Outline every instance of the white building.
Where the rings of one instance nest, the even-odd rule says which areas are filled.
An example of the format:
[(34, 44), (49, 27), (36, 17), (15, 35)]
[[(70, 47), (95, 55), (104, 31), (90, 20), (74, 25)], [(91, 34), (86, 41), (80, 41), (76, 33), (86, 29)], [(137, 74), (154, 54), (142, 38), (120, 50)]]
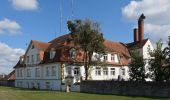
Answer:
[[(79, 84), (81, 80), (84, 80), (85, 76), (85, 72), (82, 61), (83, 59), (83, 54), (80, 48), (74, 45), (73, 41), (69, 41), (67, 40), (71, 37), (69, 33), (65, 35), (61, 36), (47, 43), (33, 40), (30, 43), (24, 56), (20, 57), (20, 61), (16, 64), (15, 68), (16, 74), (16, 78), (15, 85), (16, 87), (31, 88), (48, 89), (53, 90), (60, 90), (65, 91), (67, 87), (70, 87), (71, 92), (72, 91), (79, 91), (80, 89)], [(91, 66), (90, 71), (89, 79), (92, 80), (118, 80), (122, 79), (127, 80), (129, 79), (128, 68), (131, 58), (129, 51), (132, 50), (139, 50), (141, 54), (145, 59), (149, 59), (148, 49), (153, 50), (153, 47), (149, 39), (144, 39), (142, 35), (144, 34), (143, 29), (144, 25), (143, 20), (139, 19), (139, 29), (135, 29), (134, 34), (134, 42), (127, 44), (122, 43), (118, 42), (114, 42), (106, 40), (104, 42), (104, 46), (105, 44), (107, 54), (102, 56), (95, 53), (93, 55), (92, 60), (95, 61), (99, 58), (104, 64), (104, 66), (98, 65)]]

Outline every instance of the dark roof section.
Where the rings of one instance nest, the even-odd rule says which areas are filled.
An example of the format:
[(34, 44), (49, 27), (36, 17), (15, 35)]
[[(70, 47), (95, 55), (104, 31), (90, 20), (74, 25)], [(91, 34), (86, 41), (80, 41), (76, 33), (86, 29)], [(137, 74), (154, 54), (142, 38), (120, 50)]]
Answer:
[(26, 64), (22, 63), (21, 64), (19, 59), (18, 63), (12, 68), (17, 68), (26, 67)]
[(126, 44), (129, 50), (130, 49), (138, 49), (143, 47), (149, 39), (145, 39), (141, 42), (137, 41), (139, 42), (126, 43), (128, 44)]

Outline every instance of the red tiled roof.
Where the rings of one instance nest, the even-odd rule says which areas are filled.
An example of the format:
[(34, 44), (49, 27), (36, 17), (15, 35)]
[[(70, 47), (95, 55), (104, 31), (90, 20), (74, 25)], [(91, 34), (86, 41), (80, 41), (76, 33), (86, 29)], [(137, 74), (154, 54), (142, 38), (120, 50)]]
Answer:
[(32, 40), (32, 42), (34, 45), (35, 46), (40, 50), (45, 51), (46, 51), (49, 46), (51, 43), (42, 42), (34, 40)]

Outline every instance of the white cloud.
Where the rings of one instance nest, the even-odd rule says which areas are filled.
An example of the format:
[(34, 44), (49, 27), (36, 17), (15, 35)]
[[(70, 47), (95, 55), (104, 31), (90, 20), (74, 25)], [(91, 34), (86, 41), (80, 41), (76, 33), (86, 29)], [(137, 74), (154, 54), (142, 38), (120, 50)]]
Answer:
[(9, 73), (11, 70), (12, 72), (12, 70), (14, 66), (18, 61), (19, 60), (19, 56), (23, 55), (25, 51), (23, 49), (19, 48), (13, 48), (4, 43), (0, 42), (0, 52), (1, 50), (0, 55), (0, 73)]
[(12, 7), (13, 5), (14, 9), (19, 10), (37, 10), (38, 8), (38, 1), (36, 0), (10, 0), (12, 4)]
[(22, 32), (18, 31), (22, 28), (21, 27), (16, 21), (12, 21), (6, 18), (2, 19), (4, 20), (0, 20), (0, 34), (5, 34), (12, 35), (19, 34)]
[(128, 20), (137, 22), (137, 20), (142, 13), (146, 16), (145, 25), (145, 33), (149, 33), (147, 34), (151, 39), (153, 42), (157, 41), (161, 38), (165, 43), (167, 40), (169, 34), (170, 36), (170, 4), (170, 0), (142, 0), (138, 1), (130, 1), (130, 3), (124, 7), (122, 9), (122, 13), (124, 18)]

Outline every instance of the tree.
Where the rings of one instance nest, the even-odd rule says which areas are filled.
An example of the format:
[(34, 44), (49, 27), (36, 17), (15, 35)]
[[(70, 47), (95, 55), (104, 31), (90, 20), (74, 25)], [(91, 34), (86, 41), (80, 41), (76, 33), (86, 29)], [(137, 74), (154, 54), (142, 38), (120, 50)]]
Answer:
[(140, 55), (139, 52), (135, 51), (131, 52), (131, 58), (132, 56), (131, 62), (129, 66), (129, 70), (130, 80), (133, 81), (144, 81), (146, 80), (144, 79), (148, 77), (145, 75), (145, 62), (143, 58), (144, 57)]
[(165, 56), (164, 66), (166, 70), (165, 69), (166, 73), (166, 76), (165, 74), (166, 81), (170, 81), (170, 35), (169, 38), (167, 39), (169, 39), (167, 43), (168, 44), (167, 47), (164, 48), (163, 52)]
[(150, 73), (150, 75), (149, 75), (151, 79), (155, 80), (153, 81), (157, 81), (161, 82), (166, 80), (166, 79), (165, 75), (166, 77), (166, 72), (163, 65), (164, 65), (165, 57), (164, 52), (163, 54), (162, 46), (163, 44), (161, 40), (160, 41), (156, 43), (156, 47), (151, 53), (150, 51), (150, 55), (152, 58), (149, 63), (150, 65), (150, 69), (149, 67)]
[(83, 21), (82, 20), (78, 20), (70, 21), (67, 22), (68, 28), (75, 44), (81, 47), (82, 51), (84, 52), (83, 57), (84, 55), (83, 60), (85, 71), (85, 80), (87, 80), (89, 76), (89, 70), (90, 66), (92, 63), (91, 59), (93, 55), (94, 52), (99, 54), (104, 52), (104, 46), (103, 44), (104, 40), (103, 35), (100, 31), (100, 27), (98, 26), (100, 26), (97, 22), (93, 22), (87, 19)]

